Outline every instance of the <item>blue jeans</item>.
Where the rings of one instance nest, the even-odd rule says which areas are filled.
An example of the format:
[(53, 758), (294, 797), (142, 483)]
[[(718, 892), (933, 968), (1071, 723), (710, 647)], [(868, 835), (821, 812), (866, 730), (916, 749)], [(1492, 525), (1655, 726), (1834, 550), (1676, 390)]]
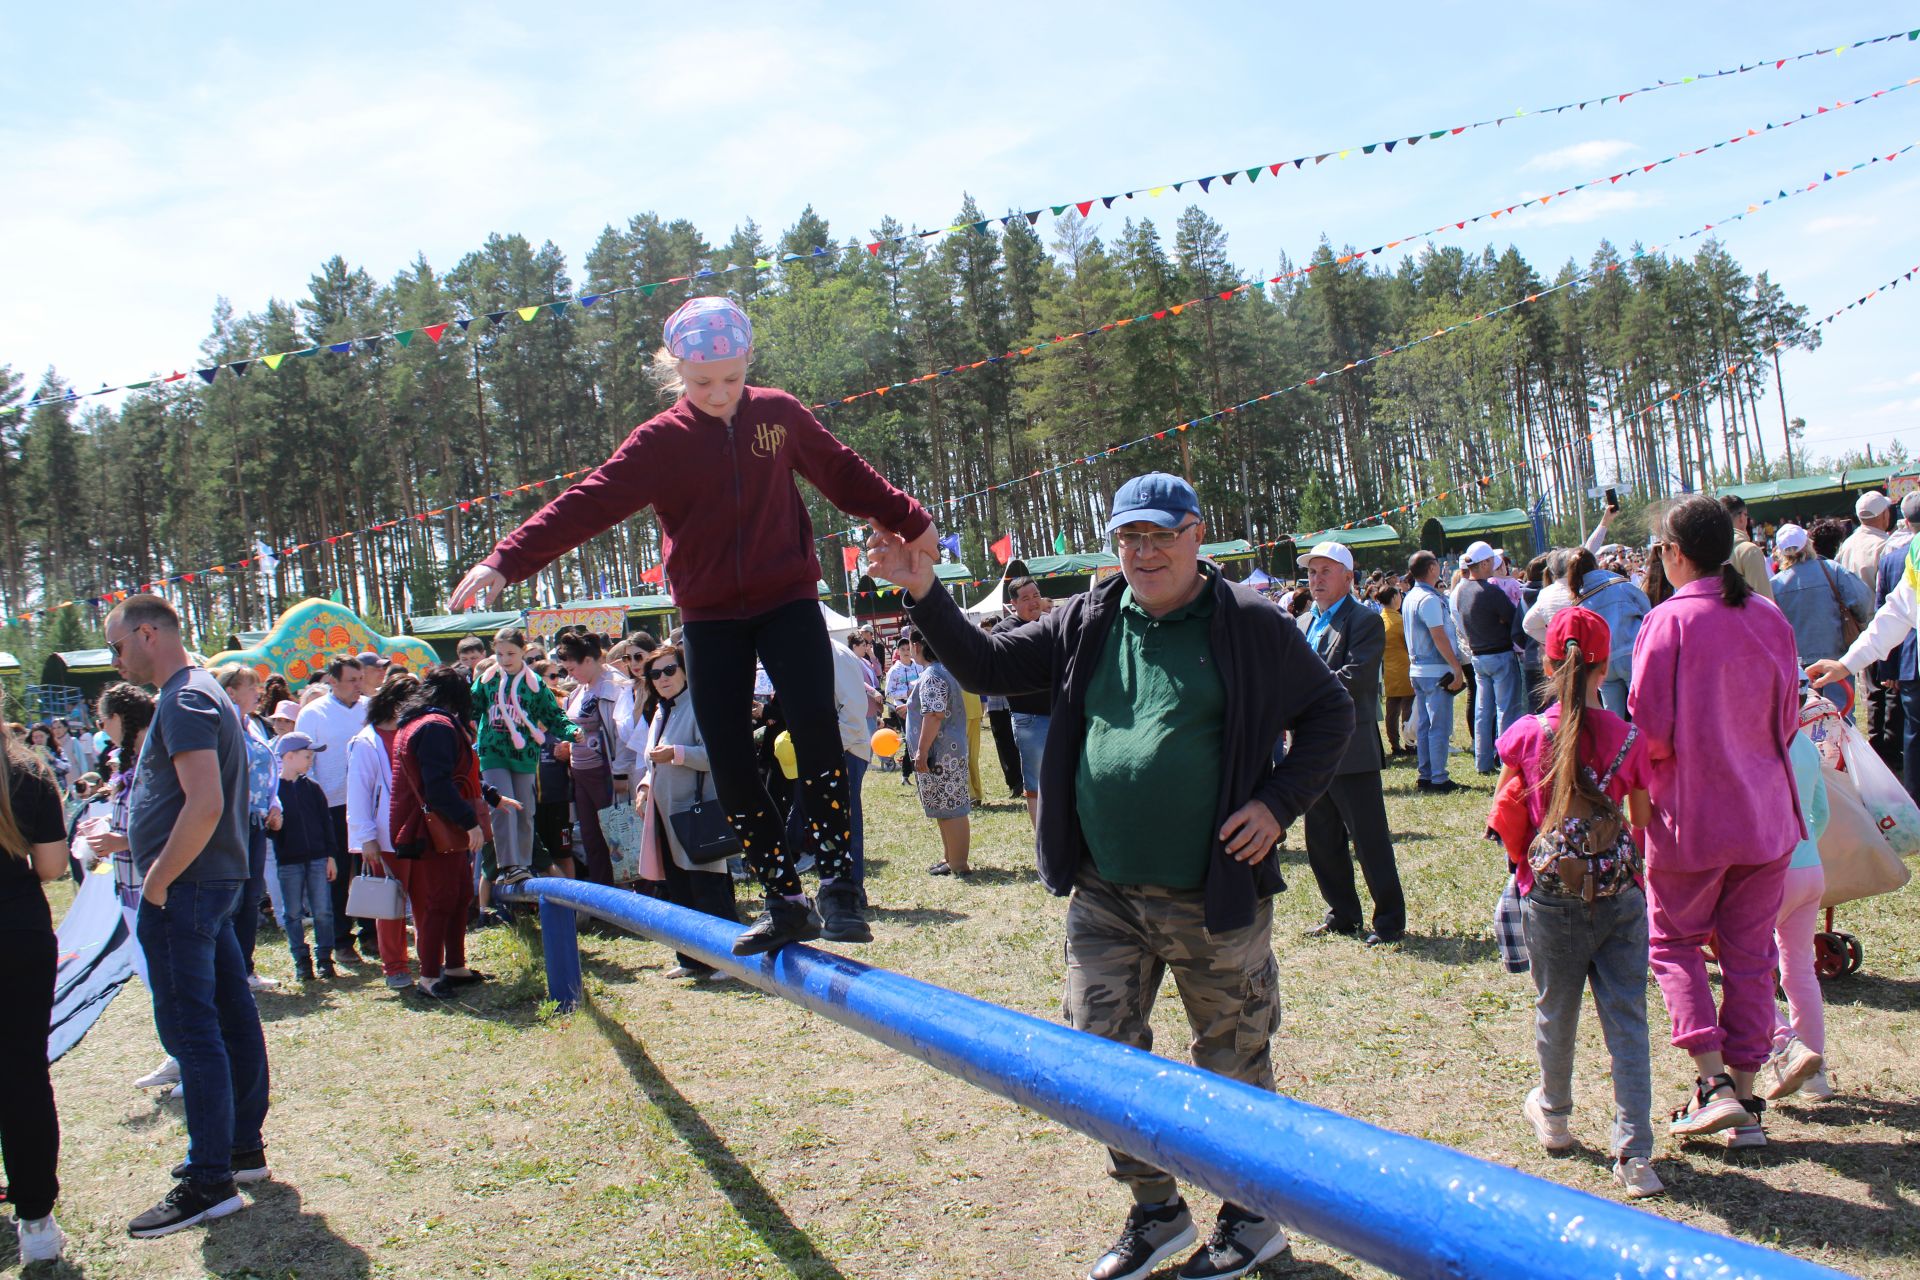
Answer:
[(1037, 795), (1039, 788), (1041, 764), (1051, 716), (1033, 714), (1013, 713), (1011, 718), (1020, 757), (1024, 791), (1030, 795)]
[(1903, 782), (1910, 796), (1920, 799), (1920, 680), (1904, 680), (1899, 683), (1896, 693), (1904, 714), (1903, 737)]
[(245, 884), (242, 900), (235, 918), (235, 930), (249, 974), (254, 971), (254, 953), (259, 920), (259, 906), (266, 893), (266, 857), (268, 838), (260, 819), (252, 819), (249, 824), (249, 877)]
[(1453, 694), (1441, 689), (1442, 682), (1451, 679), (1451, 674), (1444, 676), (1411, 676), (1415, 701), (1414, 724), (1418, 779), (1431, 784), (1449, 781), (1447, 764), (1453, 725)]
[(1647, 907), (1642, 891), (1633, 887), (1589, 905), (1581, 898), (1545, 894), (1537, 885), (1524, 901), (1525, 935), (1536, 992), (1536, 1050), (1541, 1072), (1543, 1099), (1549, 1114), (1569, 1114), (1573, 1108), (1572, 1071), (1581, 1002), (1589, 984), (1609, 1055), (1615, 1102), (1615, 1117), (1610, 1148), (1615, 1157), (1651, 1157), (1653, 1148), (1650, 1067), (1646, 997), (1649, 964)]
[(1499, 654), (1473, 656), (1472, 663), (1475, 672), (1477, 693), (1475, 711), (1474, 739), (1476, 766), (1480, 773), (1495, 772), (1500, 764), (1496, 748), (1497, 738), (1517, 720), (1522, 711), (1522, 678), (1518, 656), (1511, 652)]
[(278, 870), (280, 890), (279, 919), (293, 957), (297, 963), (309, 958), (303, 915), (311, 916), (314, 926), (314, 945), (322, 958), (330, 958), (335, 946), (331, 885), (325, 876), (330, 859), (323, 857), (304, 862), (279, 865)]
[(1630, 661), (1626, 668), (1610, 664), (1610, 674), (1599, 690), (1603, 708), (1623, 719), (1628, 718), (1628, 704), (1629, 688), (1627, 672), (1630, 668)]
[(232, 923), (246, 883), (240, 879), (173, 883), (164, 909), (142, 898), (137, 909), (136, 935), (146, 958), (157, 1032), (164, 1049), (180, 1063), (188, 1134), (187, 1179), (195, 1183), (217, 1185), (230, 1180), (232, 1152), (262, 1147), (262, 1127), (268, 1107), (268, 1064), (263, 1032)]

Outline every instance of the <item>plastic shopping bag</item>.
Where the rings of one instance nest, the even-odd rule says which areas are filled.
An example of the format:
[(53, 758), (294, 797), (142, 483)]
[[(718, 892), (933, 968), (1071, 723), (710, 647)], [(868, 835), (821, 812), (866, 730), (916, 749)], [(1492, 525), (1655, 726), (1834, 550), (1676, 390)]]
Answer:
[(1818, 843), (1825, 884), (1821, 906), (1828, 907), (1897, 890), (1908, 882), (1912, 873), (1881, 834), (1872, 815), (1856, 790), (1854, 778), (1842, 770), (1824, 767), (1821, 772), (1826, 785), (1829, 822)]
[(1894, 853), (1901, 858), (1920, 857), (1920, 808), (1850, 719), (1838, 711), (1822, 695), (1810, 695), (1801, 712), (1802, 732), (1807, 733), (1821, 753), (1824, 770), (1839, 769), (1849, 777), (1853, 791)]

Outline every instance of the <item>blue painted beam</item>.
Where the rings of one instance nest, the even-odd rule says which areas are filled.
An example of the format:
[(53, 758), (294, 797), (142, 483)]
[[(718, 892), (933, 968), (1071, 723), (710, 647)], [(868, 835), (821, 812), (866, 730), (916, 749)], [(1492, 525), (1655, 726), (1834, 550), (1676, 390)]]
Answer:
[(571, 880), (538, 878), (495, 892), (502, 898), (577, 908), (672, 947), (957, 1077), (1166, 1169), (1178, 1177), (1401, 1276), (1445, 1279), (1642, 1277), (1647, 1280), (1798, 1280), (1842, 1274), (1768, 1249), (1700, 1230), (1150, 1054), (813, 948), (792, 945), (770, 956), (734, 957), (730, 946), (740, 926), (625, 891)]

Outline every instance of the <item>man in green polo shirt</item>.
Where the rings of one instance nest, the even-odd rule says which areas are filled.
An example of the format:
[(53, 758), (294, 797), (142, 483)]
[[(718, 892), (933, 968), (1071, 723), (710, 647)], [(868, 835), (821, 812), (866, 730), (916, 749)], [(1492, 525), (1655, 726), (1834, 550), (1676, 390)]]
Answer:
[[(1290, 618), (1198, 559), (1204, 533), (1197, 494), (1181, 478), (1156, 472), (1128, 481), (1115, 496), (1106, 530), (1115, 540), (1122, 572), (1033, 622), (987, 635), (970, 622), (935, 580), (930, 563), (884, 532), (869, 541), (871, 571), (907, 588), (913, 625), (930, 637), (961, 686), (986, 695), (1049, 688), (1054, 702), (1039, 773), (1038, 848), (1041, 879), (1054, 894), (1068, 894), (1065, 1015), (1077, 1029), (1145, 1049), (1153, 1047), (1149, 1015), (1170, 970), (1192, 1029), (1191, 1052), (1196, 1065), (1265, 1089), (1274, 1085), (1269, 1042), (1279, 1023), (1271, 896), (1285, 887), (1270, 855), (1285, 829), (1327, 788), (1354, 726), (1351, 699)], [(1088, 1280), (1138, 1280), (1194, 1244), (1195, 1222), (1172, 1177), (1149, 1162), (1114, 1149), (1109, 1168), (1136, 1201), (1118, 1241), (1091, 1267)], [(1179, 1268), (1185, 1280), (1237, 1278), (1287, 1248), (1279, 1223), (1227, 1203), (1210, 1236)], [(1289, 748), (1278, 765), (1272, 758), (1284, 734)]]

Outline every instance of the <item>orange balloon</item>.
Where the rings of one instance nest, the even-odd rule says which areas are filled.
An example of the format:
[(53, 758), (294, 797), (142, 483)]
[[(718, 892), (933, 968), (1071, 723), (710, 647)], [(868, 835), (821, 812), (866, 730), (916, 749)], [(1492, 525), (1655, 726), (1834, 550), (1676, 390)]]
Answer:
[(902, 745), (902, 740), (898, 732), (889, 727), (881, 727), (875, 731), (871, 740), (871, 746), (876, 758), (891, 758), (898, 753)]

